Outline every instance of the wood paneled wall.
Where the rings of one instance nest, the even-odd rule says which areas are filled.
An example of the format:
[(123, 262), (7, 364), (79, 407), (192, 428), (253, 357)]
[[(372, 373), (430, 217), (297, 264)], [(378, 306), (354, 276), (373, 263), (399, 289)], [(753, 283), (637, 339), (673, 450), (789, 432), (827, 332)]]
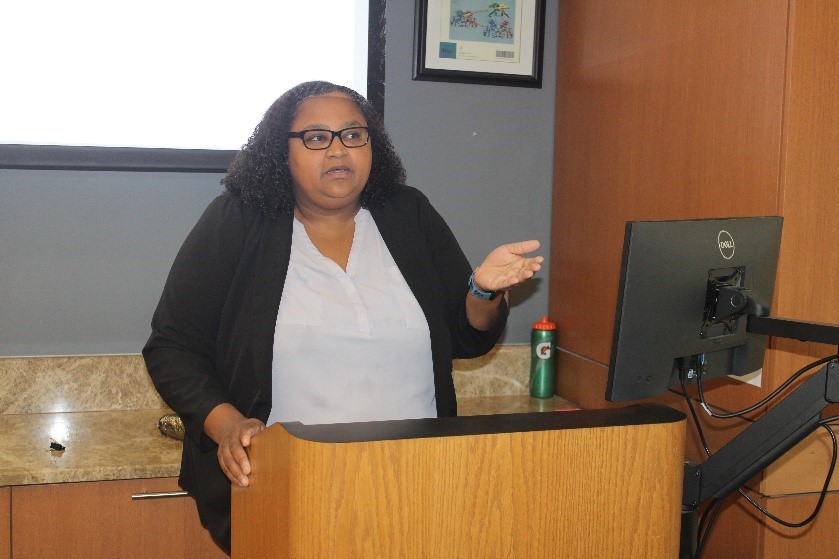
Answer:
[(786, 1), (752, 2), (679, 2), (646, 0), (619, 2), (564, 1), (560, 16), (554, 180), (555, 184), (549, 309), (559, 324), (559, 344), (563, 349), (605, 365), (609, 359), (625, 221), (632, 220), (779, 214), (780, 146), (785, 78)]
[[(559, 326), (558, 392), (562, 396), (587, 408), (613, 405), (604, 400), (625, 224), (627, 220), (783, 215), (785, 220), (773, 315), (839, 324), (839, 228), (832, 225), (839, 188), (839, 2), (810, 0), (686, 0), (566, 0), (560, 9), (549, 313)], [(821, 488), (829, 455), (824, 438), (816, 435), (796, 448), (752, 484), (777, 510), (787, 508), (793, 518), (803, 508), (800, 500), (779, 496)], [(729, 410), (740, 409), (769, 393), (803, 365), (837, 351), (833, 346), (771, 339), (760, 388), (727, 379), (707, 393), (711, 401)], [(728, 507), (721, 520), (731, 531), (755, 534), (752, 557), (779, 557), (776, 533), (750, 515), (735, 513), (739, 503)], [(833, 557), (839, 548), (832, 540), (820, 548)], [(818, 528), (798, 538), (821, 538)], [(718, 541), (708, 558), (726, 547)], [(823, 515), (838, 514), (834, 503)]]

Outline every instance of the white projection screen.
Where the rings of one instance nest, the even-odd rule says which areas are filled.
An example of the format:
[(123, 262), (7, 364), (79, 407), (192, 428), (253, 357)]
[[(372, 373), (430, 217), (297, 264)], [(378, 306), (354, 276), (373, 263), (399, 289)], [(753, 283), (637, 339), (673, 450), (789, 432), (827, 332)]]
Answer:
[(3, 2), (0, 6), (0, 49), (4, 55), (0, 116), (0, 144), (237, 150), (246, 140), (268, 106), (286, 89), (305, 80), (324, 79), (354, 88), (365, 96), (367, 87), (368, 0), (321, 0), (306, 2), (287, 0), (146, 0), (142, 2), (115, 2), (111, 0), (42, 0), (38, 2)]

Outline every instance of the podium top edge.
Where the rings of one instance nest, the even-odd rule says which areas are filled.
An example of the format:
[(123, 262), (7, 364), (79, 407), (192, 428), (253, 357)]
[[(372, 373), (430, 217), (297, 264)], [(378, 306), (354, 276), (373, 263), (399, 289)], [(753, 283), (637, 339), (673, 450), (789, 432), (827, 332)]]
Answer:
[(680, 411), (659, 404), (637, 404), (613, 409), (522, 413), (383, 421), (308, 425), (297, 422), (284, 422), (280, 424), (290, 435), (303, 440), (324, 443), (344, 443), (459, 436), (609, 427), (682, 422), (686, 416)]

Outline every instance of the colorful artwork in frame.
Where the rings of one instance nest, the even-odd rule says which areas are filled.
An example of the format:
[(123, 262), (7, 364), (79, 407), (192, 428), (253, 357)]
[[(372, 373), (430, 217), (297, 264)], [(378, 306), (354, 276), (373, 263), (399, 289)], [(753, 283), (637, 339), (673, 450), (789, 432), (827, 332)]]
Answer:
[(508, 0), (504, 2), (491, 2), (487, 0), (417, 0), (415, 30), (414, 79), (531, 87), (541, 87), (545, 0)]

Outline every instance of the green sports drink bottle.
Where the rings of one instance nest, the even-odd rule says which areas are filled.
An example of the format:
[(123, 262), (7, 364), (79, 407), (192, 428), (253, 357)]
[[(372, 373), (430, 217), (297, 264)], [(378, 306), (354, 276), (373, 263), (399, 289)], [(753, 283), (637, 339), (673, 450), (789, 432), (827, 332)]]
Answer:
[(531, 337), (530, 396), (537, 398), (552, 398), (555, 393), (555, 371), (556, 325), (544, 316), (532, 325)]

